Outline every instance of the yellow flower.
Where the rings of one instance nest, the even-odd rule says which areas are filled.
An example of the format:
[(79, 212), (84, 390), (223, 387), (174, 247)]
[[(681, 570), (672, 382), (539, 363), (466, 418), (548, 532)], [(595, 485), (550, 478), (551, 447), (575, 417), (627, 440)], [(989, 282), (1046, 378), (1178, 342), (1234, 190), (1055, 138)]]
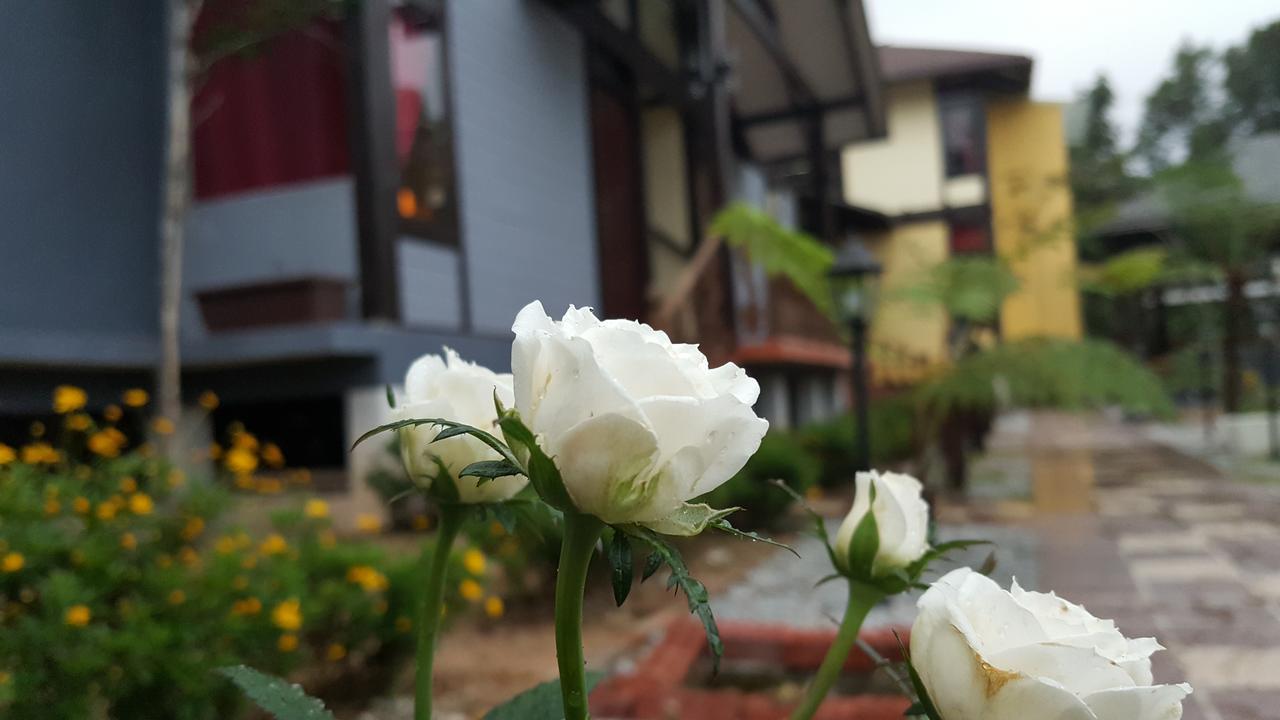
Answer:
[(109, 404), (104, 408), (103, 413), (104, 419), (110, 422), (117, 422), (122, 418), (123, 414), (122, 410), (117, 404)]
[(0, 569), (7, 573), (12, 573), (17, 572), (23, 568), (25, 564), (25, 559), (22, 554), (15, 552), (8, 552), (0, 562)]
[(379, 592), (385, 590), (389, 587), (389, 582), (385, 575), (370, 566), (361, 565), (352, 567), (348, 570), (347, 577), (348, 582), (360, 585), (367, 592)]
[(96, 516), (101, 520), (110, 520), (114, 518), (118, 512), (118, 504), (113, 500), (110, 499), (99, 504), (96, 511)]
[(463, 560), (463, 565), (465, 570), (472, 575), (480, 576), (484, 573), (486, 565), (486, 560), (484, 554), (478, 550), (473, 548), (468, 550), (464, 553)]
[(219, 406), (220, 402), (219, 398), (212, 390), (205, 390), (199, 395), (198, 404), (204, 409), (211, 412)]
[(208, 455), (210, 459), (215, 461), (221, 459), (223, 455), (223, 448), (218, 442), (214, 442), (209, 445), (208, 451)]
[(188, 519), (180, 533), (184, 540), (193, 541), (201, 535), (205, 529), (205, 521), (200, 517), (196, 516)]
[(285, 461), (282, 451), (276, 444), (270, 442), (263, 445), (260, 454), (262, 461), (272, 468), (278, 469), (284, 465)]
[(82, 432), (88, 429), (91, 424), (91, 418), (86, 413), (76, 413), (69, 415), (66, 419), (65, 426), (72, 431)]
[(331, 530), (326, 530), (319, 535), (319, 541), (322, 547), (331, 548), (335, 546), (337, 542), (336, 534)]
[(224, 462), (227, 469), (233, 473), (242, 476), (250, 474), (257, 468), (258, 460), (253, 452), (239, 447), (234, 447), (226, 453)]
[(330, 512), (328, 503), (321, 499), (315, 498), (311, 498), (304, 504), (304, 515), (309, 518), (314, 519), (323, 519), (328, 517)]
[(259, 445), (259, 441), (253, 434), (246, 431), (241, 428), (235, 431), (231, 432), (232, 443), (233, 447), (252, 452), (257, 452)]
[(244, 569), (253, 569), (257, 564), (257, 559), (254, 555), (249, 555), (244, 558), (241, 562), (241, 567)]
[(77, 496), (72, 503), (72, 507), (75, 513), (83, 515), (88, 513), (91, 508), (91, 504), (89, 500), (82, 496)]
[(133, 388), (123, 391), (121, 398), (123, 404), (129, 407), (136, 408), (145, 406), (149, 400), (149, 395), (146, 390), (139, 388)]
[(142, 516), (151, 514), (154, 508), (154, 504), (151, 498), (146, 493), (139, 493), (129, 497), (128, 502), (129, 509), (133, 514)]
[(131, 533), (126, 532), (121, 537), (120, 544), (123, 549), (133, 551), (137, 546), (137, 538)]
[(47, 443), (41, 442), (37, 442), (22, 447), (22, 461), (27, 464), (52, 464), (57, 463), (60, 458), (60, 453)]
[(228, 536), (223, 536), (218, 538), (215, 544), (215, 550), (218, 554), (227, 555), (236, 551), (238, 547), (235, 538)]
[(363, 513), (358, 515), (355, 520), (356, 528), (360, 531), (364, 533), (372, 534), (380, 532), (382, 525), (382, 521), (380, 517), (372, 514)]
[(300, 608), (300, 602), (296, 599), (290, 599), (277, 604), (273, 610), (271, 617), (273, 624), (285, 631), (297, 631), (302, 625), (302, 616)]
[(496, 596), (492, 596), (486, 599), (484, 606), (484, 610), (487, 616), (494, 619), (501, 618), (505, 611), (505, 605), (502, 599)]
[(284, 537), (278, 534), (272, 533), (262, 543), (259, 548), (261, 553), (268, 556), (282, 554), (288, 550), (288, 544)]
[(244, 490), (252, 489), (254, 486), (254, 479), (252, 475), (244, 474), (238, 474), (235, 478), (234, 483), (237, 488)]
[(127, 476), (122, 478), (119, 484), (120, 491), (127, 494), (136, 492), (138, 488), (136, 480), (132, 476)]
[(95, 454), (108, 458), (113, 458), (118, 456), (122, 447), (126, 441), (124, 434), (114, 427), (109, 427), (89, 435), (87, 443), (89, 450)]
[(296, 635), (290, 634), (283, 634), (278, 638), (277, 647), (282, 652), (293, 652), (298, 647), (298, 639)]
[(184, 591), (180, 589), (175, 589), (169, 593), (168, 600), (169, 604), (174, 605), (180, 605), (186, 602), (186, 596)]
[(172, 435), (175, 431), (175, 426), (173, 421), (165, 417), (155, 417), (152, 422), (152, 428), (155, 433), (165, 436)]
[(331, 643), (326, 650), (326, 659), (332, 662), (337, 662), (343, 659), (347, 653), (346, 649), (341, 643)]
[(472, 579), (464, 579), (459, 586), (459, 593), (465, 599), (471, 602), (476, 602), (482, 599), (484, 595), (484, 591), (481, 585)]
[(46, 516), (52, 516), (56, 515), (60, 512), (61, 508), (60, 502), (55, 498), (50, 498), (45, 501), (44, 510)]
[(66, 414), (81, 409), (87, 403), (87, 395), (83, 389), (69, 385), (60, 385), (55, 388), (53, 395), (53, 410), (59, 414)]
[(190, 546), (184, 546), (179, 553), (179, 557), (182, 563), (187, 566), (196, 566), (200, 561), (200, 557), (197, 551)]
[(396, 630), (402, 633), (408, 633), (412, 628), (412, 621), (407, 617), (401, 616), (396, 618), (395, 625)]
[(428, 515), (420, 513), (413, 516), (412, 523), (413, 529), (419, 531), (427, 531), (430, 527), (430, 519)]
[(78, 604), (67, 609), (65, 613), (64, 620), (67, 625), (73, 627), (81, 627), (85, 626), (90, 622), (92, 615), (89, 607), (82, 604)]
[(245, 599), (234, 601), (232, 609), (232, 614), (239, 616), (249, 616), (256, 615), (261, 612), (262, 604), (258, 598), (254, 597), (250, 597)]
[(0, 465), (5, 465), (13, 462), (17, 457), (13, 448), (0, 442)]

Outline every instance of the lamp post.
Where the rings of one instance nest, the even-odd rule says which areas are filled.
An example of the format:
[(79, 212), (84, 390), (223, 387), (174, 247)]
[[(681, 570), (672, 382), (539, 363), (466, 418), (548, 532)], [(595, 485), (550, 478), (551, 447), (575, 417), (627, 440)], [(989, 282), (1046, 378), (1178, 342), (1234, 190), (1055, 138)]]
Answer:
[(869, 405), (866, 364), (866, 337), (868, 324), (874, 305), (877, 280), (883, 268), (876, 258), (856, 236), (851, 235), (838, 251), (829, 273), (835, 308), (840, 319), (849, 326), (851, 339), (853, 399), (854, 403), (855, 447), (858, 470), (870, 469)]

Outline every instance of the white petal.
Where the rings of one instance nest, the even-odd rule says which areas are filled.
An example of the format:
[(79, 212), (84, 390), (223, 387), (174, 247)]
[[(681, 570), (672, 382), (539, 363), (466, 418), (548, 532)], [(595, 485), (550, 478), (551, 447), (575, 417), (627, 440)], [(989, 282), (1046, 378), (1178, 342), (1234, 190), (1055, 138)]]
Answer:
[(1051, 681), (1022, 676), (1007, 678), (992, 677), (986, 689), (991, 695), (983, 720), (1097, 720), (1093, 712), (1077, 697), (1068, 690)]
[(912, 628), (910, 642), (910, 657), (931, 699), (945, 720), (988, 720), (985, 712), (988, 699), (988, 668), (967, 641), (963, 633), (950, 621), (948, 610), (944, 607), (922, 607)]
[[(639, 422), (640, 415), (627, 393), (597, 364), (592, 346), (584, 338), (545, 334), (537, 339), (538, 347), (529, 355), (519, 352), (523, 358), (517, 366), (517, 346), (521, 345), (519, 338), (513, 348), (513, 366), (516, 388), (516, 404), (525, 423), (537, 434), (553, 439), (559, 437), (584, 420), (610, 413), (622, 413)], [(526, 367), (534, 368), (530, 374), (525, 372)]]
[(1183, 716), (1182, 702), (1192, 692), (1191, 685), (1179, 684), (1108, 690), (1092, 694), (1085, 698), (1085, 702), (1092, 710), (1099, 720), (1178, 720)]
[(560, 472), (566, 489), (578, 510), (595, 516), (611, 524), (656, 519), (680, 507), (682, 499), (662, 493), (656, 467), (658, 452), (657, 438), (651, 430), (639, 420), (620, 414), (606, 414), (585, 420), (561, 436), (557, 445), (549, 449)]
[[(626, 326), (617, 321), (608, 322), (589, 329), (580, 336), (591, 343), (598, 363), (633, 399), (660, 396), (698, 396), (695, 385), (681, 368), (668, 343), (658, 342), (651, 334), (637, 331), (635, 327)], [(627, 323), (638, 327), (639, 323)]]
[(1036, 678), (1053, 680), (1079, 697), (1106, 689), (1132, 687), (1132, 678), (1123, 668), (1097, 653), (1093, 648), (1064, 645), (1053, 642), (1046, 642), (1011, 648), (987, 656), (989, 662), (996, 667), (1021, 673)]
[(768, 422), (756, 416), (751, 408), (730, 395), (705, 400), (676, 397), (659, 397), (641, 400), (638, 406), (657, 436), (661, 463), (671, 461), (670, 476), (674, 493), (683, 500), (689, 500), (719, 487), (741, 469), (758, 448), (768, 428)]
[(437, 354), (428, 354), (420, 357), (411, 364), (406, 374), (405, 385), (406, 402), (413, 403), (420, 402), (430, 399), (429, 386), (433, 379), (446, 369), (445, 361)]

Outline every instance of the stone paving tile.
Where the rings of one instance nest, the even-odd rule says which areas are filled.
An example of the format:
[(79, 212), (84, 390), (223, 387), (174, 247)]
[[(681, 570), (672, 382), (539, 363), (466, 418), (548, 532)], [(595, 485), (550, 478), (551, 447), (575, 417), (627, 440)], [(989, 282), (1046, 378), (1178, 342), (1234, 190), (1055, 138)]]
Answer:
[(1151, 532), (1120, 535), (1117, 541), (1120, 552), (1125, 555), (1139, 555), (1175, 553), (1201, 552), (1207, 550), (1209, 545), (1206, 539), (1200, 536), (1182, 532)]
[(1129, 562), (1129, 571), (1139, 583), (1171, 583), (1234, 581), (1239, 579), (1238, 573), (1234, 565), (1209, 555), (1134, 559)]
[[(1232, 691), (1214, 693), (1214, 703), (1224, 720), (1276, 720), (1280, 715), (1280, 691)], [(1188, 720), (1185, 714), (1183, 720)]]
[[(1211, 691), (1232, 690), (1263, 690), (1280, 692), (1280, 648), (1244, 648), (1232, 645), (1192, 646), (1181, 649), (1179, 653), (1189, 674), (1189, 680), (1193, 685)], [(1280, 705), (1273, 709), (1280, 712)]]

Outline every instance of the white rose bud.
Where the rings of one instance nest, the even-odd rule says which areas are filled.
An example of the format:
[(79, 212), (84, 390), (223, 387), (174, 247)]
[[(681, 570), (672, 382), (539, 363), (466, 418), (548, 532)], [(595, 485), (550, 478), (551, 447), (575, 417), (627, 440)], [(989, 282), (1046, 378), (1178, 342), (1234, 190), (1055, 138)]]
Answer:
[[(858, 526), (870, 507), (876, 521), (879, 540), (879, 548), (873, 564), (873, 576), (880, 576), (893, 569), (904, 568), (919, 559), (929, 550), (928, 539), (929, 511), (927, 503), (922, 499), (922, 484), (913, 477), (901, 473), (869, 471), (856, 473), (855, 499), (851, 509), (839, 528), (834, 548), (837, 560), (843, 571), (849, 568), (849, 547)], [(870, 498), (871, 488), (874, 484), (876, 494), (873, 504)]]
[[(404, 403), (393, 410), (393, 419), (438, 418), (459, 422), (499, 435), (494, 394), (508, 407), (512, 401), (511, 375), (495, 373), (487, 368), (462, 360), (455, 351), (445, 348), (445, 359), (437, 355), (424, 355), (411, 365), (406, 375)], [(474, 462), (502, 459), (499, 454), (479, 440), (468, 435), (454, 436), (432, 443), (442, 428), (431, 425), (418, 425), (399, 429), (402, 459), (411, 478), (421, 486), (428, 487), (439, 472), (438, 460), (446, 467), (458, 490), (460, 501), (464, 503), (487, 503), (509, 499), (525, 486), (528, 479), (520, 475), (500, 477), (480, 484), (480, 479), (472, 476), (459, 478), (458, 473)]]
[(551, 320), (538, 301), (526, 306), (515, 319), (512, 361), (516, 409), (543, 449), (555, 462), (575, 508), (609, 523), (640, 523), (667, 534), (692, 534), (705, 525), (705, 506), (690, 506), (686, 502), (721, 485), (736, 473), (756, 450), (769, 424), (751, 410), (759, 394), (759, 384), (733, 363), (710, 369), (707, 358), (693, 345), (673, 344), (666, 334), (630, 320), (598, 320), (589, 309), (570, 308), (559, 322)]
[(1182, 701), (1191, 691), (1190, 685), (1153, 685), (1150, 655), (1161, 648), (1154, 638), (1128, 639), (1117, 630), (1114, 622), (1094, 617), (1082, 607), (1048, 594), (1024, 591), (1014, 582), (1009, 593), (980, 573), (961, 567), (938, 580), (918, 601), (919, 614), (910, 635), (911, 660), (943, 720), (1025, 720), (1029, 718), (1055, 718), (1059, 720), (1176, 720), (1182, 716)]

